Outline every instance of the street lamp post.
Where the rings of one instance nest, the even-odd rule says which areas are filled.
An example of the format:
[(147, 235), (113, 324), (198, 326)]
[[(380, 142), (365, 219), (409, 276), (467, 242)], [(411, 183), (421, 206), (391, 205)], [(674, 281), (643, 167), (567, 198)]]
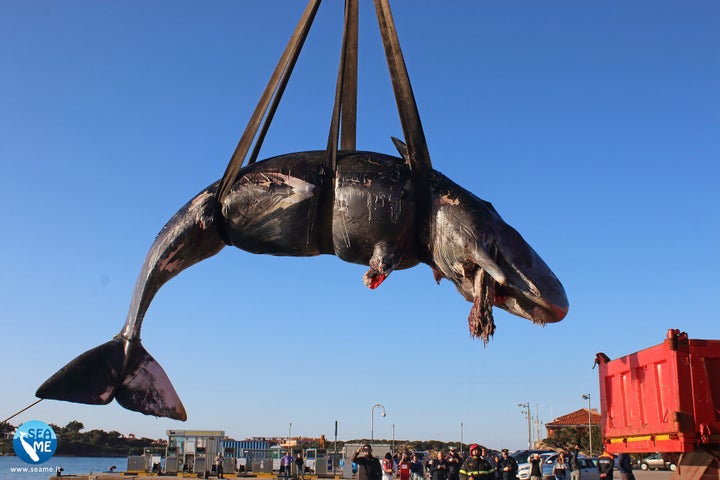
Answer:
[(460, 425), (460, 454), (462, 458), (463, 452), (463, 445), (464, 441), (463, 436), (463, 422), (461, 422)]
[(379, 407), (382, 411), (382, 417), (386, 417), (386, 412), (385, 408), (382, 404), (378, 403), (374, 405), (373, 405), (371, 409), (371, 445), (374, 445), (374, 411), (376, 407)]
[(592, 443), (592, 434), (591, 411), (591, 404), (590, 406), (591, 397), (590, 393), (582, 394), (582, 398), (588, 401), (588, 426), (589, 444), (590, 456), (594, 455), (593, 454)]
[(392, 437), (391, 450), (391, 454), (393, 454), (394, 456), (395, 451), (394, 451), (395, 433), (395, 426), (396, 425), (392, 424)]

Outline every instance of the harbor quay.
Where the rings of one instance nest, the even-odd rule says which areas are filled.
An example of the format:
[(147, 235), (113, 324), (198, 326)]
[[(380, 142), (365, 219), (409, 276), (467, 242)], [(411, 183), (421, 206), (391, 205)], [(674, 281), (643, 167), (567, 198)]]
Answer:
[[(351, 480), (357, 477), (352, 467), (352, 455), (361, 447), (362, 443), (344, 443), (340, 449), (333, 451), (315, 448), (304, 448), (288, 438), (282, 443), (274, 446), (270, 441), (258, 439), (240, 441), (228, 440), (224, 431), (208, 430), (168, 430), (168, 443), (164, 449), (146, 449), (142, 455), (129, 456), (124, 471), (111, 471), (74, 475), (62, 475), (62, 470), (49, 480), (156, 480), (160, 477), (180, 479), (231, 479), (298, 480)], [(303, 456), (304, 466), (301, 476), (295, 464), (291, 462), (289, 471), (281, 466), (281, 458), (285, 455), (297, 455)], [(669, 480), (669, 472), (654, 472), (636, 471), (636, 480)], [(373, 454), (380, 458), (393, 450), (393, 445), (384, 443), (373, 443)], [(414, 451), (421, 461), (427, 460), (429, 452)]]
[[(202, 478), (217, 479), (217, 475), (207, 475), (200, 473), (157, 474), (141, 473), (134, 474), (130, 472), (118, 472), (114, 473), (96, 473), (84, 475), (54, 476), (49, 477), (49, 480), (159, 480), (160, 478), (193, 479)], [(287, 480), (290, 477), (281, 477), (277, 475), (260, 473), (256, 474), (229, 473), (223, 474), (223, 478), (230, 479), (251, 479), (255, 478), (260, 479)], [(320, 476), (314, 475), (305, 475), (305, 480), (331, 479), (338, 480), (342, 479), (342, 475), (324, 475)]]
[[(167, 476), (169, 475), (149, 475), (147, 474), (135, 475), (124, 473), (103, 473), (96, 474), (65, 476), (51, 476), (49, 480), (145, 480), (158, 480), (163, 477), (168, 478), (205, 478), (201, 475), (182, 474)], [(650, 470), (646, 471), (636, 470), (634, 474), (637, 480), (670, 480), (672, 472), (668, 471), (654, 471)], [(228, 474), (223, 476), (228, 479), (247, 478), (285, 480), (285, 478), (267, 474)], [(337, 480), (343, 477), (338, 476), (330, 477), (320, 477), (313, 475), (306, 475), (306, 480), (315, 480), (325, 478), (333, 478)], [(208, 477), (212, 479), (216, 477)]]

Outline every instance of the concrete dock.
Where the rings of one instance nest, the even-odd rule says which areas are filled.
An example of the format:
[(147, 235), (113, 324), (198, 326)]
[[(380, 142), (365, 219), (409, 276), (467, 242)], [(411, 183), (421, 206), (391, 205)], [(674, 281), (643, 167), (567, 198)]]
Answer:
[[(216, 480), (219, 478), (214, 475), (207, 477), (202, 473), (164, 474), (152, 474), (145, 472), (116, 472), (112, 473), (96, 473), (84, 475), (74, 475), (52, 476), (48, 480), (150, 480), (203, 479)], [(222, 477), (227, 480), (248, 479), (275, 480), (288, 480), (287, 477), (279, 477), (273, 474), (262, 473), (254, 474), (226, 474)], [(305, 475), (305, 480), (341, 480), (342, 476), (323, 475), (319, 476), (315, 475)]]

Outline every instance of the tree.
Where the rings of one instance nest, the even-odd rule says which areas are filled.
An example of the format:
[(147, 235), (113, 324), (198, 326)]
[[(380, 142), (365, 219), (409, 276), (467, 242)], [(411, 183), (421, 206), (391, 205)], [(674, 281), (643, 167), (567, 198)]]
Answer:
[(15, 428), (16, 427), (7, 422), (0, 422), (0, 437), (2, 437), (7, 433), (13, 432)]
[(577, 428), (571, 427), (563, 427), (554, 431), (553, 435), (544, 440), (545, 444), (553, 448), (560, 449), (568, 449), (577, 444), (583, 449), (583, 444), (582, 433)]
[(78, 433), (85, 428), (83, 423), (78, 421), (70, 421), (64, 428), (65, 432), (63, 433), (72, 434), (76, 434)]
[(15, 427), (7, 422), (0, 422), (0, 455), (9, 455), (13, 453), (12, 440), (6, 437), (6, 435), (14, 431)]
[[(553, 435), (543, 440), (543, 443), (549, 447), (567, 450), (575, 445), (579, 445), (582, 451), (590, 453), (589, 446), (589, 440), (586, 428), (567, 427), (563, 427), (554, 432)], [(592, 437), (593, 453), (597, 454), (602, 448), (600, 428), (597, 426), (592, 426)]]

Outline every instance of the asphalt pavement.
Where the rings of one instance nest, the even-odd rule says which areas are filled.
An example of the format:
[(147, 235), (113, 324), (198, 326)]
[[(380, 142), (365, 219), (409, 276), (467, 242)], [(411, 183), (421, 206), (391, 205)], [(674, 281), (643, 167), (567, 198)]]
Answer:
[[(671, 475), (671, 471), (664, 471), (660, 470), (654, 471), (650, 470), (646, 471), (638, 470), (633, 470), (634, 475), (637, 480), (668, 480)], [(616, 471), (614, 474), (614, 479), (620, 479), (620, 474)]]

